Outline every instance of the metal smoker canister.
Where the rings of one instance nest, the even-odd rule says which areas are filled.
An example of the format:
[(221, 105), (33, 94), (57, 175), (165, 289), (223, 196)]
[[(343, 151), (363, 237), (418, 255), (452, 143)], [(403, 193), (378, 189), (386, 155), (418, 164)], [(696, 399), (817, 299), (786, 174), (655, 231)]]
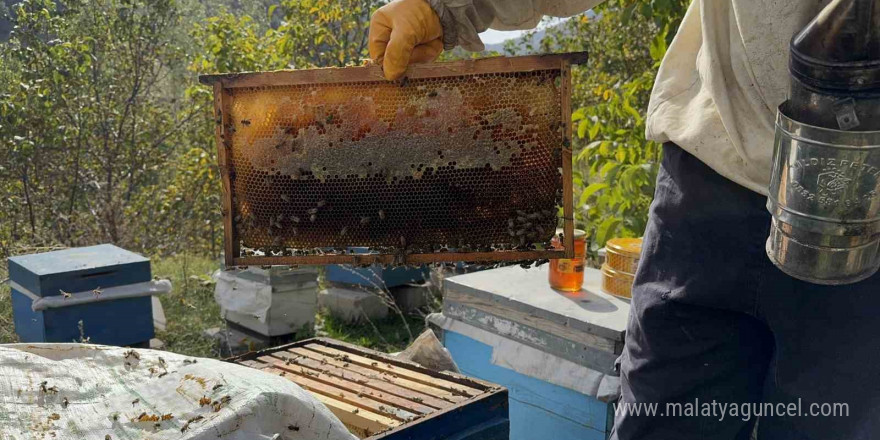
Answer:
[(791, 98), (778, 109), (773, 166), (767, 206), (772, 215), (772, 223), (766, 251), (774, 264), (791, 276), (817, 284), (849, 284), (868, 278), (880, 268), (880, 0), (837, 0), (832, 2), (803, 30), (792, 39), (790, 50)]

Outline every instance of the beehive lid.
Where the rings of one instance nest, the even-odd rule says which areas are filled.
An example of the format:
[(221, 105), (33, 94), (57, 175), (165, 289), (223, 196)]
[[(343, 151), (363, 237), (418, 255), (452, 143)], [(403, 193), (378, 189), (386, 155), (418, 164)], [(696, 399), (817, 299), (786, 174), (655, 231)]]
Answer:
[[(104, 275), (118, 274), (113, 278), (121, 282), (133, 282), (146, 281), (150, 279), (149, 259), (137, 254), (110, 244), (102, 244), (94, 246), (74, 248), (48, 252), (10, 257), (8, 261), (10, 279), (38, 295), (58, 295), (56, 284), (71, 292), (75, 292), (81, 287), (89, 284), (88, 278), (99, 279)], [(132, 273), (119, 276), (119, 272), (133, 267), (137, 269), (129, 269)], [(103, 287), (118, 285), (105, 283)]]
[(629, 301), (604, 293), (601, 288), (601, 271), (586, 267), (584, 287), (580, 292), (569, 293), (557, 291), (551, 288), (548, 281), (548, 264), (537, 268), (525, 269), (518, 266), (510, 266), (451, 277), (444, 280), (444, 315), (541, 349), (598, 371), (611, 374), (613, 361), (621, 352), (630, 306)]

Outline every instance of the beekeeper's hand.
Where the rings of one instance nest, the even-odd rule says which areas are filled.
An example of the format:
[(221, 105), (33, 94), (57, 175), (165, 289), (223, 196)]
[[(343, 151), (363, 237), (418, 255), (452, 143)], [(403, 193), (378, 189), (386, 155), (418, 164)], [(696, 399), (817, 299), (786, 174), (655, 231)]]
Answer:
[(383, 66), (385, 77), (389, 80), (395, 80), (401, 77), (410, 63), (428, 62), (437, 58), (443, 49), (443, 29), (438, 17), (426, 0), (395, 0), (380, 8), (372, 15), (369, 34), (369, 51), (372, 59)]

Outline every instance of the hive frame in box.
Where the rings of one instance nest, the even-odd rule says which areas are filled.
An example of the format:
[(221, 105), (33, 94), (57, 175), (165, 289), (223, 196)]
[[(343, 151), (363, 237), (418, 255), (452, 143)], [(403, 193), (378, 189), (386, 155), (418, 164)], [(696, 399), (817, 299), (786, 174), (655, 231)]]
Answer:
[(233, 189), (230, 169), (233, 127), (229, 109), (232, 98), (231, 89), (244, 88), (372, 82), (387, 83), (379, 66), (371, 66), (330, 69), (295, 70), (209, 75), (200, 75), (200, 82), (213, 86), (214, 110), (216, 120), (215, 133), (223, 192), (222, 202), (225, 260), (226, 267), (257, 265), (342, 264), (360, 265), (405, 263), (412, 264), (465, 261), (475, 262), (536, 260), (574, 257), (573, 231), (574, 223), (571, 135), (572, 131), (571, 110), (571, 64), (583, 64), (587, 58), (586, 52), (512, 57), (498, 57), (450, 62), (413, 65), (406, 72), (406, 79), (448, 78), (482, 74), (535, 72), (545, 70), (560, 70), (560, 95), (561, 125), (564, 129), (561, 151), (563, 222), (563, 249), (523, 250), (494, 250), (486, 252), (435, 252), (405, 253), (402, 262), (400, 253), (374, 253), (366, 254), (334, 253), (315, 255), (249, 256), (241, 255), (240, 241), (236, 234), (233, 207)]
[[(478, 379), (447, 371), (437, 372), (410, 361), (401, 360), (387, 354), (327, 338), (313, 338), (228, 358), (225, 361), (277, 374), (283, 372), (282, 376), (299, 384), (328, 407), (354, 433), (365, 440), (425, 438), (459, 438), (462, 434), (473, 435), (488, 439), (507, 438), (509, 429), (508, 392), (504, 387)], [(368, 428), (378, 420), (371, 418), (379, 415), (383, 420), (403, 408), (400, 403), (439, 407), (428, 399), (443, 401), (443, 407), (419, 414), (409, 420), (389, 420), (393, 424), (374, 430)], [(357, 401), (362, 397), (370, 400), (385, 401), (387, 407), (380, 406), (378, 411)], [(357, 378), (363, 377), (364, 369), (375, 370), (367, 383)], [(454, 395), (454, 399), (430, 394), (432, 389)], [(425, 400), (410, 397), (414, 395), (424, 395)], [(307, 363), (302, 365), (296, 359), (305, 359)], [(319, 366), (333, 371), (315, 370)], [(298, 382), (297, 378), (305, 379), (307, 383)], [(397, 390), (386, 389), (393, 385)], [(377, 397), (369, 388), (379, 393)], [(357, 388), (369, 389), (357, 392)], [(343, 394), (334, 394), (342, 389)]]

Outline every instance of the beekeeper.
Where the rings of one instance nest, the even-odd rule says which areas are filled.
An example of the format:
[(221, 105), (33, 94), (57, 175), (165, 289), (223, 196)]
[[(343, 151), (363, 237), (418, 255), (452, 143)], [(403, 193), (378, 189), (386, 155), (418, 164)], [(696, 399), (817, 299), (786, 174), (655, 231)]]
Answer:
[[(632, 310), (620, 365), (623, 410), (616, 417), (612, 439), (748, 439), (760, 413), (759, 439), (869, 439), (880, 433), (880, 382), (877, 372), (880, 348), (877, 314), (880, 307), (880, 275), (852, 285), (836, 287), (813, 285), (785, 275), (764, 254), (771, 219), (765, 206), (771, 166), (776, 108), (787, 98), (789, 42), (830, 1), (778, 0), (693, 0), (659, 70), (647, 112), (647, 138), (666, 144), (633, 292)], [(460, 46), (473, 52), (484, 48), (477, 34), (489, 28), (506, 30), (534, 28), (544, 16), (570, 16), (595, 6), (600, 0), (396, 0), (377, 10), (372, 18), (369, 40), (370, 57), (381, 63), (388, 80), (402, 77), (408, 64), (433, 60), (442, 50)], [(657, 405), (654, 416), (647, 405), (637, 415), (634, 404)], [(695, 416), (674, 408), (697, 408)]]

